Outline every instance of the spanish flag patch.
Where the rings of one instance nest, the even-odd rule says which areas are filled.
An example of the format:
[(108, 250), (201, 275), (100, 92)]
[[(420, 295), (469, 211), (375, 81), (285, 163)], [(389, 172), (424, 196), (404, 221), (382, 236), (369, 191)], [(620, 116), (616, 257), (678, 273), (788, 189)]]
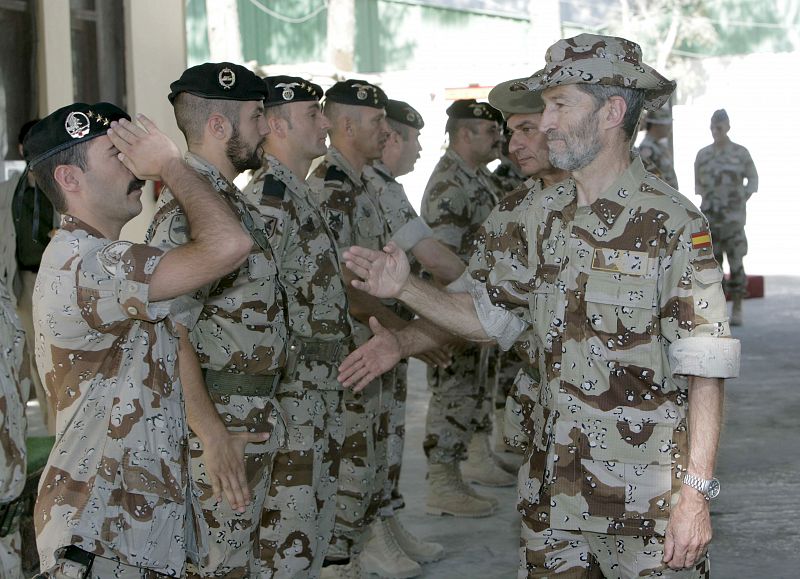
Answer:
[(692, 249), (701, 249), (706, 248), (711, 246), (711, 237), (709, 231), (705, 231), (697, 233), (691, 235)]

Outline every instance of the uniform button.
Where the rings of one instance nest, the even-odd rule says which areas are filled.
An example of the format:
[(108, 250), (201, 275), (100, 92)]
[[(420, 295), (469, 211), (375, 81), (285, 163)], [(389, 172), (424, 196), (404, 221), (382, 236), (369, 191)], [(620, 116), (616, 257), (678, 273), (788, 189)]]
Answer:
[(133, 316), (137, 315), (139, 313), (137, 308), (133, 306), (129, 306), (126, 310), (128, 314), (132, 315)]

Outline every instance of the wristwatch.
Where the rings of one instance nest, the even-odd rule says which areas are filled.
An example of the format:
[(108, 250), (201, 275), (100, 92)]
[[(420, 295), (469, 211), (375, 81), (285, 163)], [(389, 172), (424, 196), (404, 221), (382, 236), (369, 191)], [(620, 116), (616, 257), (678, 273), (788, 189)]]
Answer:
[(683, 480), (683, 484), (695, 489), (705, 496), (707, 500), (716, 498), (720, 492), (720, 482), (715, 477), (708, 480), (700, 478), (687, 472)]

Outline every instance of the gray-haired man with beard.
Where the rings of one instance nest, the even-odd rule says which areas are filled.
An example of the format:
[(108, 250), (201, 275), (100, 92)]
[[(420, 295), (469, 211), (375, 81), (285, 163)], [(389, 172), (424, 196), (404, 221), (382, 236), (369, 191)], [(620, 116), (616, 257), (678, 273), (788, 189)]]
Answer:
[[(382, 253), (355, 247), (345, 254), (348, 267), (366, 281), (353, 285), (377, 296), (398, 298), (432, 321), (475, 341), (496, 340), (504, 350), (521, 341), (529, 365), (538, 370), (542, 379), (526, 425), (532, 441), (518, 479), (519, 510), (522, 515), (519, 578), (659, 576), (689, 578), (709, 576), (706, 549), (711, 538), (709, 502), (721, 489), (713, 474), (722, 417), (723, 380), (739, 374), (739, 343), (731, 338), (721, 286), (722, 273), (713, 256), (706, 219), (687, 199), (646, 171), (638, 158), (632, 158), (631, 141), (643, 106), (652, 111), (663, 105), (676, 85), (642, 62), (639, 45), (622, 38), (584, 34), (556, 42), (547, 52), (544, 74), (527, 79), (517, 88), (541, 92), (546, 106), (539, 129), (547, 133), (551, 163), (572, 173), (570, 178), (546, 189), (522, 190), (501, 202), (483, 226), (460, 293), (448, 294), (409, 276), (404, 253), (394, 248)], [(343, 375), (360, 368), (358, 350), (343, 364)]]

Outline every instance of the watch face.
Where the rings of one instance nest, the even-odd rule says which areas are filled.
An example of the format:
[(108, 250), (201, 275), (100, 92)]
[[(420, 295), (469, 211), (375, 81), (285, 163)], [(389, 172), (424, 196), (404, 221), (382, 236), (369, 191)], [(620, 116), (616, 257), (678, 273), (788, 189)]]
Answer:
[(709, 481), (709, 485), (708, 489), (707, 494), (710, 499), (716, 498), (720, 492), (720, 483), (715, 477)]

